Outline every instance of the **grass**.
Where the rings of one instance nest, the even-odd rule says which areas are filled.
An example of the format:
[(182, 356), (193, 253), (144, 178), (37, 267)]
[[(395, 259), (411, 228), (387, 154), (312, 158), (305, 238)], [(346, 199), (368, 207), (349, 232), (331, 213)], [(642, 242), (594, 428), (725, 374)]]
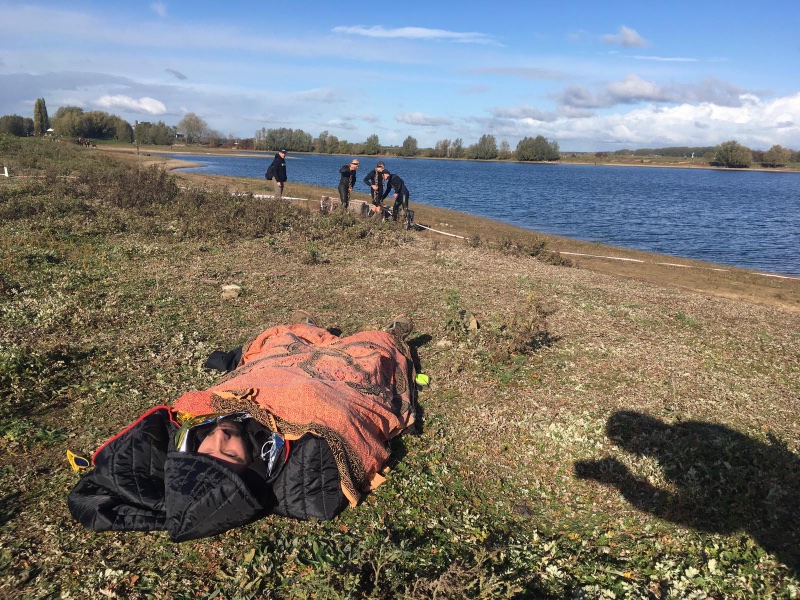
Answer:
[[(509, 598), (513, 597), (646, 598), (791, 598), (799, 595), (800, 422), (800, 317), (794, 312), (668, 288), (549, 263), (542, 244), (483, 240), (449, 243), (345, 214), (318, 215), (301, 204), (231, 196), (226, 188), (107, 159), (101, 152), (44, 141), (0, 139), (0, 149), (12, 172), (43, 177), (0, 182), (0, 598)], [(148, 408), (215, 381), (201, 366), (210, 351), (234, 347), (265, 327), (280, 323), (297, 307), (308, 308), (328, 326), (347, 333), (384, 324), (399, 312), (410, 311), (417, 327), (411, 343), (432, 384), (420, 393), (423, 431), (394, 440), (389, 479), (360, 505), (331, 522), (298, 522), (272, 517), (218, 537), (175, 545), (162, 533), (93, 534), (81, 528), (67, 513), (65, 497), (76, 480), (65, 459), (66, 448), (88, 454)], [(240, 284), (242, 296), (223, 301), (221, 285)]]

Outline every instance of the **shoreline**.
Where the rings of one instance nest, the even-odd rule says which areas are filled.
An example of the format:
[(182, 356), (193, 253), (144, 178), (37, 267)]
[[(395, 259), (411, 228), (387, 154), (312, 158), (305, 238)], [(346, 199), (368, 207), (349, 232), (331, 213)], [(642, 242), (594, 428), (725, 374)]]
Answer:
[[(561, 166), (562, 165), (601, 166), (611, 166), (649, 168), (702, 169), (718, 171), (745, 172), (749, 171), (758, 172), (791, 173), (800, 174), (800, 168), (751, 166), (746, 168), (734, 168), (713, 166), (707, 163), (697, 164), (676, 163), (596, 161), (598, 160), (586, 160), (524, 161), (520, 164)], [(200, 150), (168, 150), (159, 148), (151, 150), (147, 154), (220, 155), (247, 158), (262, 158), (267, 159), (274, 151), (224, 149), (220, 148)], [(418, 156), (414, 157), (403, 157), (386, 154), (370, 156), (377, 159), (385, 159), (412, 160), (419, 159), (443, 161), (510, 162), (516, 163), (520, 161), (500, 159), (488, 159), (484, 160), (463, 158), (437, 157)], [(106, 146), (98, 149), (126, 153), (135, 152), (135, 150), (117, 146)], [(320, 153), (308, 152), (293, 152), (299, 155), (315, 155)], [(353, 156), (355, 155), (334, 153), (329, 156)], [(291, 155), (286, 157), (291, 160)], [(367, 155), (356, 155), (362, 157)]]
[[(787, 309), (793, 312), (800, 312), (800, 277), (776, 273), (769, 273), (691, 259), (590, 242), (537, 232), (457, 211), (421, 204), (415, 204), (415, 221), (440, 231), (478, 240), (483, 244), (509, 245), (515, 244), (521, 247), (545, 240), (549, 250), (563, 254), (575, 267), (607, 275), (622, 277), (709, 295)], [(212, 186), (223, 186), (235, 192), (269, 195), (274, 191), (265, 180), (230, 176), (174, 171), (182, 167), (198, 166), (194, 163), (160, 156), (172, 152), (149, 152), (150, 156), (123, 151), (114, 152), (123, 160), (132, 159), (141, 164), (158, 165), (173, 172), (182, 179)], [(336, 195), (333, 188), (295, 184), (299, 191), (293, 194), (307, 197), (306, 204), (310, 210), (318, 209), (319, 194)], [(463, 240), (423, 230), (417, 234), (435, 239), (440, 244), (464, 244)], [(366, 195), (358, 192), (353, 199), (367, 199)]]

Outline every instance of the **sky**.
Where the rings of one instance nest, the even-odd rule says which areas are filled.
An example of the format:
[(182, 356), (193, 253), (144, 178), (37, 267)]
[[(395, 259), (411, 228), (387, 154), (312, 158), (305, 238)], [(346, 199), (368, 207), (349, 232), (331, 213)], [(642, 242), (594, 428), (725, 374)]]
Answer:
[(562, 151), (606, 151), (673, 146), (713, 146), (732, 139), (753, 149), (767, 150), (775, 144), (800, 151), (800, 5), (798, 1), (605, 2), (469, 1), (388, 2), (163, 0), (158, 2), (73, 0), (69, 2), (0, 2), (0, 113), (32, 117), (35, 100), (44, 97), (50, 117), (63, 105), (105, 111), (130, 121), (161, 121), (174, 126), (190, 111), (225, 136), (250, 137), (263, 128), (299, 128), (315, 137), (324, 131), (345, 141), (362, 142), (375, 133), (383, 145), (400, 145), (410, 135), (423, 147), (433, 147), (440, 140), (460, 139), (467, 147), (487, 133), (515, 148), (520, 139), (540, 135), (558, 143)]

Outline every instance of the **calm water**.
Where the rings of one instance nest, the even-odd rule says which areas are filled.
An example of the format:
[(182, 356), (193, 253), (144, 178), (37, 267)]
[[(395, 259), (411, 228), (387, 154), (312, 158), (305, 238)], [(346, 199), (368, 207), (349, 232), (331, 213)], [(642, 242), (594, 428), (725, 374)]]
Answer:
[[(558, 164), (554, 165), (392, 158), (385, 160), (388, 169), (402, 177), (410, 191), (410, 202), (443, 207), (489, 218), (544, 233), (781, 274), (800, 276), (800, 174), (753, 171), (730, 171)], [(292, 196), (292, 181), (336, 188), (339, 180), (338, 169), (350, 159), (339, 155), (288, 155), (286, 195)], [(207, 165), (190, 171), (261, 179), (274, 154), (255, 158), (206, 155), (174, 156)], [(361, 156), (357, 191), (369, 191), (362, 180), (378, 159)]]

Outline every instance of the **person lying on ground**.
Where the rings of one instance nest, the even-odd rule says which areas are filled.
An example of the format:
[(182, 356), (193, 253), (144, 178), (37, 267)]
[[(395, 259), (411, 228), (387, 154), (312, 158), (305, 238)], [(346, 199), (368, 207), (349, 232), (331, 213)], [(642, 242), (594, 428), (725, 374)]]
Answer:
[(269, 328), (239, 350), (213, 353), (211, 362), (231, 371), (209, 389), (184, 393), (172, 406), (154, 407), (125, 430), (102, 445), (93, 455), (94, 468), (80, 479), (67, 498), (72, 516), (90, 530), (166, 530), (175, 542), (214, 535), (273, 513), (300, 519), (332, 519), (348, 505), (356, 506), (364, 494), (380, 485), (389, 456), (388, 442), (415, 422), (416, 396), (414, 364), (404, 338), (413, 330), (410, 318), (400, 315), (384, 330), (365, 331), (341, 338), (326, 331), (306, 312), (296, 310), (292, 324)]

